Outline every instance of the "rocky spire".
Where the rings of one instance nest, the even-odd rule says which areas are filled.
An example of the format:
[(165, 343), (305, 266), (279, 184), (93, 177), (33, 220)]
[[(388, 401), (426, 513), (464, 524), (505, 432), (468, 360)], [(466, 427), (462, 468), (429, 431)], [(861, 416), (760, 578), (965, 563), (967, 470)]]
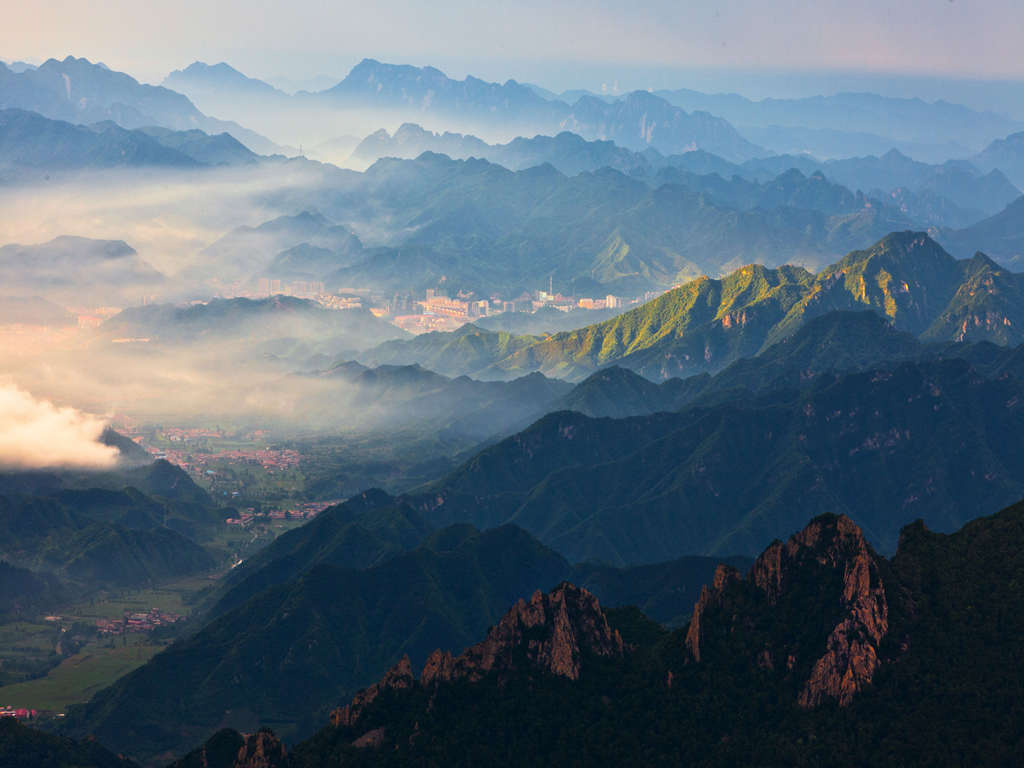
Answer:
[[(476, 681), (493, 672), (510, 672), (520, 665), (576, 680), (580, 674), (582, 659), (586, 653), (602, 656), (622, 655), (623, 642), (618, 632), (610, 627), (596, 597), (585, 589), (564, 582), (549, 593), (535, 592), (529, 601), (520, 599), (483, 640), (456, 657), (447, 651), (436, 650), (428, 657), (418, 684), (425, 687), (458, 680)], [(351, 726), (356, 724), (364, 710), (385, 689), (408, 689), (416, 685), (407, 655), (378, 683), (358, 693), (352, 703), (333, 712), (330, 720), (334, 726)]]
[(239, 751), (233, 768), (283, 768), (286, 762), (287, 757), (285, 749), (281, 741), (268, 729), (261, 729), (255, 733), (244, 736), (244, 743)]
[(351, 703), (331, 712), (330, 719), (331, 724), (335, 726), (349, 726), (355, 723), (364, 710), (385, 690), (403, 690), (412, 688), (415, 682), (408, 654), (403, 656), (400, 661), (386, 673), (380, 681), (358, 692)]
[(477, 680), (493, 671), (508, 671), (514, 666), (514, 655), (525, 649), (527, 664), (532, 667), (575, 680), (579, 678), (581, 658), (584, 651), (601, 656), (622, 655), (623, 644), (618, 632), (611, 629), (596, 597), (586, 590), (565, 582), (546, 595), (537, 590), (528, 602), (521, 598), (498, 624), (490, 630), (485, 640), (471, 647), (455, 659), (435, 651), (428, 660), (421, 683), (459, 679)]
[[(798, 696), (799, 705), (811, 708), (831, 698), (842, 706), (848, 704), (856, 693), (870, 683), (880, 664), (878, 649), (888, 629), (888, 606), (875, 553), (871, 549), (858, 526), (846, 516), (825, 515), (817, 518), (784, 543), (776, 541), (765, 550), (743, 580), (736, 570), (719, 565), (712, 586), (701, 591), (684, 641), (693, 659), (699, 663), (711, 633), (708, 625), (738, 627), (753, 610), (764, 610), (769, 616), (783, 612), (782, 604), (793, 590), (805, 588), (808, 583), (837, 585), (833, 594), (825, 595), (820, 609), (839, 617), (825, 640), (821, 656), (811, 656), (811, 671)], [(787, 652), (766, 645), (756, 655), (757, 666), (774, 669), (780, 664), (788, 671), (798, 665), (809, 648), (795, 648)], [(793, 618), (778, 614), (778, 620), (785, 622)], [(839, 575), (838, 579), (827, 578), (829, 573)]]

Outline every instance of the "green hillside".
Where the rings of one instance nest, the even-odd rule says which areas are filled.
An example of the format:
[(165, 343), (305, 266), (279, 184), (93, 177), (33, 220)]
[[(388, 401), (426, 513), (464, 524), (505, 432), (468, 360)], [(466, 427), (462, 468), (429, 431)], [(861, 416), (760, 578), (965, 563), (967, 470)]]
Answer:
[(286, 734), (310, 733), (329, 711), (384, 671), (395, 656), (407, 653), (422, 661), (436, 645), (463, 647), (499, 618), (507, 605), (535, 589), (556, 583), (568, 571), (565, 561), (518, 528), (508, 527), (480, 533), (465, 526), (439, 534), (414, 550), (362, 571), (320, 563), (293, 581), (274, 586), (213, 621), (191, 637), (179, 641), (138, 670), (126, 676), (68, 717), (74, 733), (95, 733), (101, 742), (146, 759), (167, 749), (182, 753), (214, 732), (220, 723), (248, 730), (261, 723), (272, 724)]
[(758, 265), (745, 266), (718, 280), (704, 277), (688, 282), (641, 306), (603, 322), (542, 338), (501, 334), (467, 326), (453, 333), (435, 333), (382, 345), (363, 354), (364, 361), (375, 363), (418, 363), (438, 372), (505, 379), (533, 371), (578, 382), (604, 366), (619, 365), (655, 381), (717, 371), (742, 358), (753, 356), (792, 335), (808, 320), (834, 311), (871, 310), (890, 320), (895, 328), (932, 342), (991, 341), (1001, 344), (1024, 343), (1024, 276), (1007, 271), (982, 255), (958, 262), (925, 233), (903, 232), (888, 235), (868, 249), (853, 252), (816, 275), (799, 267), (787, 266), (771, 269)]

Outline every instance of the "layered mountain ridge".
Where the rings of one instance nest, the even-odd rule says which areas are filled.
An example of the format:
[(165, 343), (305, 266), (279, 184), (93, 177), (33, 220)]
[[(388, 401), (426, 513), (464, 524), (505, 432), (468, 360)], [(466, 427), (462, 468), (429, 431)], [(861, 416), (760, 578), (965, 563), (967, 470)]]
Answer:
[(855, 251), (815, 275), (799, 267), (787, 266), (771, 269), (758, 265), (746, 266), (720, 279), (702, 278), (684, 284), (639, 307), (597, 324), (536, 340), (511, 338), (503, 347), (484, 355), (460, 355), (458, 344), (467, 333), (489, 340), (488, 332), (470, 328), (451, 334), (433, 334), (367, 351), (366, 359), (376, 362), (419, 363), (443, 371), (452, 364), (458, 372), (495, 379), (532, 371), (577, 381), (606, 366), (615, 365), (633, 370), (654, 381), (716, 371), (741, 358), (753, 356), (792, 335), (802, 324), (827, 312), (868, 308), (889, 319), (896, 328), (932, 342), (992, 341), (1003, 345), (1024, 342), (1024, 294), (1020, 275), (997, 265), (982, 254), (958, 262), (924, 232), (891, 233), (868, 249)]
[[(713, 766), (745, 761), (771, 747), (787, 762), (851, 765), (886, 754), (905, 760), (952, 764), (965, 754), (985, 760), (1012, 755), (1013, 713), (999, 710), (1012, 699), (1017, 659), (980, 671), (993, 699), (964, 705), (983, 717), (968, 734), (955, 723), (965, 709), (948, 706), (944, 698), (980, 681), (973, 657), (1010, 619), (1019, 600), (1008, 581), (1021, 573), (1020, 555), (985, 563), (1019, 547), (1024, 511), (1019, 504), (947, 536), (931, 533), (918, 523), (905, 529), (898, 553), (889, 561), (875, 554), (851, 519), (834, 515), (819, 516), (793, 536), (768, 548), (745, 576), (722, 567), (696, 607), (689, 626), (672, 633), (655, 630), (634, 612), (604, 610), (584, 591), (566, 584), (514, 607), (482, 644), (498, 658), (518, 658), (516, 667), (473, 667), (471, 675), (442, 675), (453, 661), (441, 652), (433, 655), (417, 681), (407, 658), (341, 710), (315, 736), (291, 749), (287, 764), (296, 768), (334, 762), (350, 765), (432, 762), (447, 754), (459, 766), (485, 759), (510, 762), (576, 759), (643, 764), (699, 759)], [(532, 633), (505, 633), (500, 626), (523, 626), (523, 609), (537, 620)], [(551, 657), (574, 657), (577, 648), (581, 664), (573, 675)], [(1015, 640), (1002, 631), (991, 653), (1011, 648)], [(951, 608), (962, 598), (976, 601), (969, 615)], [(949, 654), (948, 637), (966, 640), (962, 653)], [(943, 673), (918, 677), (929, 664), (936, 664)], [(552, 648), (552, 655), (529, 653), (539, 647)], [(563, 614), (548, 607), (577, 605)]]

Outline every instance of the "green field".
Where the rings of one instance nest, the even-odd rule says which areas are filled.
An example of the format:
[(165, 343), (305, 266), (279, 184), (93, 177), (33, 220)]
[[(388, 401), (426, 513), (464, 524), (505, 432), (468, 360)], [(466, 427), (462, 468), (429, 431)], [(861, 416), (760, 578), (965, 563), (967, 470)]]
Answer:
[(165, 646), (150, 644), (145, 635), (127, 635), (127, 647), (122, 646), (120, 637), (91, 644), (78, 653), (65, 659), (44, 677), (31, 681), (0, 687), (0, 705), (63, 712), (69, 705), (87, 701), (99, 690), (146, 662)]
[[(145, 634), (130, 634), (126, 636), (98, 636), (94, 630), (96, 619), (119, 619), (127, 612), (146, 612), (154, 608), (184, 616), (191, 612), (193, 597), (213, 583), (209, 577), (195, 577), (152, 589), (101, 594), (61, 609), (59, 621), (21, 621), (0, 625), (0, 681), (9, 684), (0, 686), (0, 704), (43, 710), (63, 711), (68, 705), (86, 701), (97, 691), (144, 663), (167, 644), (166, 632), (158, 640)], [(78, 636), (69, 648), (68, 640), (73, 634)]]
[(100, 618), (111, 619), (121, 618), (125, 611), (135, 612), (148, 611), (153, 608), (185, 616), (190, 613), (192, 596), (213, 584), (216, 580), (203, 576), (198, 576), (151, 589), (107, 593), (99, 597), (95, 597), (66, 608), (61, 615), (64, 621), (86, 621), (91, 623)]

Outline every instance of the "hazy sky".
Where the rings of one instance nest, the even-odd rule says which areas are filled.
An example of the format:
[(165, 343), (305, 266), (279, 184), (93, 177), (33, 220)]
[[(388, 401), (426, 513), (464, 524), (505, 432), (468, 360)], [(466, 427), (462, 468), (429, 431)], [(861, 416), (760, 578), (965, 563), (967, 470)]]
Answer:
[(802, 71), (841, 70), (1024, 79), (1024, 56), (1019, 55), (1024, 8), (1023, 0), (593, 0), (528, 0), (524, 2), (474, 2), (470, 0), (388, 0), (348, 2), (325, 0), (102, 0), (41, 0), (33, 3), (7, 3), (0, 28), (0, 58), (38, 60), (70, 53), (100, 61), (149, 81), (158, 81), (169, 71), (198, 59), (212, 62), (227, 60), (252, 76), (302, 78), (324, 73), (341, 78), (356, 61), (367, 56), (395, 62), (439, 65), (458, 78), (470, 72), (487, 78), (529, 80), (556, 89), (577, 86), (596, 87), (621, 73), (623, 88), (663, 87), (659, 73), (689, 69)]

